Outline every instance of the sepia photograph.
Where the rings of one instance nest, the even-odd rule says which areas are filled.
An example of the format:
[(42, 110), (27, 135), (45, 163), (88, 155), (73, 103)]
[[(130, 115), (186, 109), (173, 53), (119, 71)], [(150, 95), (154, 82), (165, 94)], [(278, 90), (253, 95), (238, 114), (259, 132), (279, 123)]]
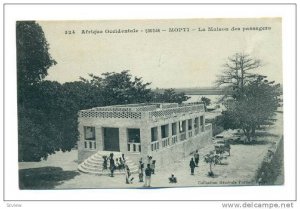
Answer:
[(16, 37), (18, 126), (18, 154), (19, 190), (99, 189), (117, 189), (130, 188), (135, 189), (193, 187), (259, 186), (285, 185), (284, 174), (283, 98), (282, 43), (282, 19), (278, 17), (262, 17), (255, 18), (142, 19), (126, 20), (38, 20), (32, 21), (20, 20), (15, 23)]

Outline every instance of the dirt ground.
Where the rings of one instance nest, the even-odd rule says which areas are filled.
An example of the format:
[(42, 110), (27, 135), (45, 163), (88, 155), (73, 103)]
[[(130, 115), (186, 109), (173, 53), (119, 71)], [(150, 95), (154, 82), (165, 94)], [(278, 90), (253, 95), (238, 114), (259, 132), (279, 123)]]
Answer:
[[(278, 141), (282, 134), (283, 121), (282, 113), (278, 113), (276, 124), (266, 128), (265, 132), (259, 134), (257, 140), (259, 143), (252, 145), (236, 144), (231, 146), (231, 156), (222, 161), (224, 165), (217, 165), (213, 167), (213, 171), (216, 175), (214, 178), (206, 176), (209, 170), (209, 165), (204, 162), (203, 156), (213, 149), (213, 144), (204, 148), (199, 150), (200, 158), (199, 166), (195, 170), (195, 175), (190, 175), (189, 163), (190, 156), (180, 162), (175, 163), (163, 168), (156, 169), (155, 175), (152, 175), (151, 182), (151, 187), (175, 187), (198, 186), (251, 185), (257, 185), (254, 179), (256, 172), (260, 165), (270, 146), (273, 141)], [(46, 161), (36, 162), (23, 162), (19, 163), (21, 179), (20, 188), (25, 189), (59, 189), (82, 188), (143, 188), (143, 183), (138, 182), (138, 174), (133, 174), (134, 178), (133, 183), (129, 185), (125, 183), (125, 175), (112, 177), (106, 176), (97, 176), (78, 172), (77, 167), (77, 150), (73, 150), (65, 153), (60, 152), (50, 156)], [(170, 184), (168, 178), (173, 173), (177, 178), (178, 184)], [(34, 185), (26, 184), (26, 180), (31, 178), (38, 182)], [(39, 175), (43, 181), (39, 182)]]

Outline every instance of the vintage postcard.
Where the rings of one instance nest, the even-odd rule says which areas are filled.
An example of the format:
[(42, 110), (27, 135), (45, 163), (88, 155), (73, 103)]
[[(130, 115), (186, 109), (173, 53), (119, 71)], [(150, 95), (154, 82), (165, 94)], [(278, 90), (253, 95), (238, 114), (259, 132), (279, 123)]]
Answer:
[(284, 184), (283, 147), (284, 142), (283, 131), (282, 31), (281, 18), (203, 19), (104, 20), (78, 21), (16, 21), (18, 102), (19, 178), (19, 188), (27, 190), (36, 189), (146, 188), (221, 186), (251, 186), (280, 185)]

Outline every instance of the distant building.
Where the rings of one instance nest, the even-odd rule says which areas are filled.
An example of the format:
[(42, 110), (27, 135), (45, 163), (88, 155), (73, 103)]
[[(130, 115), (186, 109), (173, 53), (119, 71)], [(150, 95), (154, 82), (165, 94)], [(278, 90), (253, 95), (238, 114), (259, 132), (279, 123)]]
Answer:
[(79, 164), (92, 155), (100, 151), (107, 151), (123, 153), (137, 163), (141, 157), (146, 160), (147, 156), (151, 156), (157, 161), (157, 166), (161, 166), (179, 160), (207, 144), (212, 135), (212, 129), (211, 124), (205, 124), (205, 113), (203, 104), (195, 103), (190, 103), (179, 105), (175, 103), (151, 103), (149, 104), (139, 104), (121, 105), (102, 107), (97, 107), (79, 112), (79, 131), (80, 135), (78, 146), (78, 159)]

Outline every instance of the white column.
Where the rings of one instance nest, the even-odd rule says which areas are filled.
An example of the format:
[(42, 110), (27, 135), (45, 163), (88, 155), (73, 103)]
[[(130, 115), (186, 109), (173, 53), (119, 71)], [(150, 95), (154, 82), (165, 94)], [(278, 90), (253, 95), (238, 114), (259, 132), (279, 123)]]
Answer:
[(128, 141), (128, 137), (127, 128), (123, 127), (122, 127), (120, 128), (119, 129), (119, 142), (120, 152), (125, 153), (129, 152), (128, 151), (128, 146), (127, 148)]
[(100, 151), (104, 150), (104, 141), (103, 132), (103, 128), (100, 126), (96, 126), (95, 129), (96, 150)]
[(141, 150), (141, 157), (144, 159), (146, 159), (147, 155), (149, 155), (151, 152), (151, 127), (150, 127), (147, 125), (146, 125), (140, 128), (140, 134)]

